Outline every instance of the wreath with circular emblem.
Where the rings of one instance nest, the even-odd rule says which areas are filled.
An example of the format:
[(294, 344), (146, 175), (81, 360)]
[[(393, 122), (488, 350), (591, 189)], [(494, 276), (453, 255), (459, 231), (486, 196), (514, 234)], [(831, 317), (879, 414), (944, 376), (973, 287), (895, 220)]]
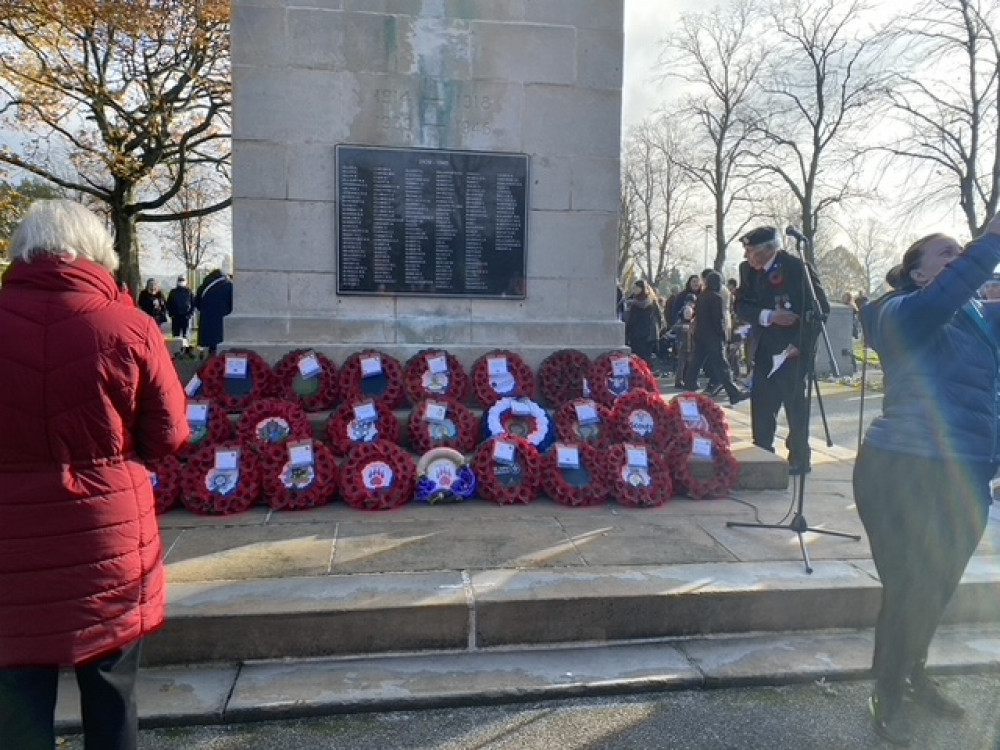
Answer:
[(369, 398), (383, 404), (391, 410), (404, 406), (406, 399), (404, 388), (404, 370), (399, 361), (386, 353), (371, 348), (350, 355), (341, 367), (339, 384), (341, 397), (346, 401)]
[[(327, 422), (326, 433), (328, 444), (336, 456), (347, 456), (356, 445), (385, 441), (392, 443), (399, 443), (400, 424), (393, 411), (382, 402), (362, 398), (343, 403), (332, 413)], [(359, 419), (358, 413), (370, 408), (374, 410), (375, 419)]]
[[(473, 392), (479, 404), (487, 409), (500, 398), (535, 398), (535, 380), (532, 370), (519, 355), (505, 349), (495, 349), (476, 360), (471, 370)], [(502, 371), (498, 365), (502, 363), (506, 365)]]
[(162, 458), (149, 461), (146, 465), (150, 477), (154, 495), (156, 515), (168, 512), (180, 504), (181, 481), (183, 467), (177, 457), (169, 455)]
[[(233, 349), (213, 355), (206, 361), (199, 374), (204, 395), (217, 403), (228, 412), (240, 412), (253, 401), (270, 395), (273, 391), (273, 373), (266, 360), (254, 351), (245, 349)], [(235, 371), (234, 366), (227, 377), (227, 363), (239, 364), (241, 360), (245, 360), (245, 367), (239, 376)]]
[[(420, 455), (434, 448), (443, 447), (452, 448), (463, 453), (471, 452), (478, 442), (479, 422), (471, 410), (455, 399), (446, 397), (442, 398), (435, 397), (417, 402), (410, 414), (408, 422), (409, 445)], [(438, 420), (440, 409), (435, 407), (445, 407), (445, 414)]]
[(483, 415), (483, 435), (484, 439), (509, 435), (525, 439), (539, 451), (544, 451), (555, 439), (554, 425), (547, 412), (537, 403), (529, 399), (517, 399), (506, 397), (497, 400)]
[(313, 437), (313, 428), (304, 410), (296, 403), (274, 398), (264, 398), (248, 406), (240, 417), (237, 428), (240, 441), (252, 449), (258, 451), (267, 446), (284, 443), (289, 440)]
[(617, 400), (611, 412), (610, 422), (615, 440), (626, 443), (641, 443), (661, 451), (665, 450), (671, 442), (684, 428), (678, 414), (672, 413), (667, 404), (659, 394), (641, 390), (635, 390), (624, 395)]
[[(591, 368), (588, 383), (594, 398), (606, 406), (611, 407), (617, 399), (635, 390), (643, 390), (659, 394), (659, 384), (646, 363), (639, 356), (611, 351), (596, 358)], [(628, 362), (628, 375), (615, 375), (615, 361), (623, 359)]]
[[(688, 431), (695, 431), (708, 432), (724, 440), (728, 447), (729, 441), (729, 430), (728, 423), (724, 410), (712, 398), (700, 393), (692, 392), (678, 395), (671, 400), (668, 407), (673, 418), (680, 421), (683, 428)], [(697, 418), (688, 418), (684, 415), (687, 412), (692, 414), (695, 406), (698, 413)], [(686, 406), (685, 401), (694, 405)]]
[[(244, 512), (258, 502), (260, 493), (260, 475), (257, 459), (251, 451), (245, 450), (238, 442), (229, 442), (215, 446), (205, 446), (195, 453), (187, 463), (181, 482), (181, 501), (186, 508), (194, 513), (226, 515)], [(221, 469), (217, 467), (217, 451), (240, 450), (239, 462), (237, 469)]]
[(640, 448), (645, 447), (618, 443), (605, 450), (602, 465), (604, 472), (604, 480), (611, 494), (619, 504), (629, 507), (653, 507), (662, 505), (671, 499), (673, 491), (669, 468), (665, 459), (655, 450), (646, 450), (647, 467), (633, 466), (629, 464), (628, 451), (630, 447)]
[[(264, 447), (261, 454), (261, 468), (264, 497), (268, 505), (275, 510), (301, 510), (325, 505), (337, 497), (340, 480), (340, 471), (336, 458), (327, 446), (315, 439), (282, 444), (274, 444)], [(295, 450), (306, 445), (310, 446), (311, 462), (296, 461)]]
[(543, 402), (550, 407), (556, 408), (573, 399), (590, 397), (589, 378), (592, 364), (590, 358), (581, 351), (573, 349), (562, 349), (551, 354), (542, 361), (538, 371), (538, 379)]
[[(234, 440), (236, 436), (236, 426), (225, 411), (216, 402), (195, 400), (187, 403), (190, 433), (189, 438), (176, 455), (180, 460), (187, 460), (203, 447)], [(191, 407), (203, 403), (207, 408), (205, 421), (195, 424), (190, 421)]]
[[(736, 484), (740, 473), (740, 464), (734, 456), (727, 441), (714, 434), (686, 430), (676, 438), (671, 447), (669, 464), (677, 492), (685, 494), (695, 499), (702, 499), (712, 497), (726, 497)], [(709, 479), (699, 480), (693, 476), (693, 466), (695, 462), (704, 460), (693, 455), (694, 440), (703, 439), (711, 442), (713, 474)]]
[(438, 349), (426, 349), (417, 353), (406, 362), (404, 380), (405, 392), (410, 402), (414, 404), (425, 399), (451, 398), (463, 402), (469, 397), (470, 381), (469, 376), (457, 358), (449, 352)]
[(334, 362), (325, 355), (310, 349), (296, 349), (285, 354), (273, 367), (275, 393), (278, 397), (298, 404), (306, 411), (311, 412), (332, 408), (336, 403), (339, 396), (339, 373)]
[(416, 466), (413, 457), (396, 444), (380, 440), (374, 443), (356, 445), (350, 452), (341, 470), (341, 494), (346, 504), (354, 508), (364, 510), (384, 510), (398, 507), (411, 501), (414, 495), (416, 476)]
[[(546, 495), (559, 504), (572, 507), (582, 507), (598, 505), (605, 502), (609, 494), (605, 480), (600, 450), (587, 443), (557, 443), (542, 455), (542, 487)], [(578, 466), (560, 465), (559, 454), (560, 447), (576, 452)]]
[[(472, 464), (479, 488), (479, 495), (484, 499), (501, 505), (530, 503), (536, 499), (540, 487), (541, 457), (533, 445), (524, 439), (512, 436), (504, 436), (483, 441), (476, 449)], [(513, 451), (510, 461), (498, 461), (494, 454), (496, 443), (506, 443), (513, 446)]]
[(417, 501), (432, 504), (461, 502), (474, 496), (477, 488), (476, 476), (462, 453), (450, 448), (435, 448), (423, 454), (417, 463), (417, 478), (415, 496)]
[[(584, 442), (597, 446), (602, 446), (611, 442), (613, 437), (611, 425), (611, 410), (605, 406), (591, 399), (578, 399), (562, 405), (557, 412), (555, 418), (557, 437), (560, 441), (569, 442)], [(598, 421), (581, 423), (580, 411), (595, 413)]]

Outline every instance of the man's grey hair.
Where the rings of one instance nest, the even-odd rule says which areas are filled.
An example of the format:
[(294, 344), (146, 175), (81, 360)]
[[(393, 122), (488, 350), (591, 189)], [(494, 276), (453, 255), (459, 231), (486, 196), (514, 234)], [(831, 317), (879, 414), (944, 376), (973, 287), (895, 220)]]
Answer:
[(113, 238), (96, 215), (79, 203), (69, 200), (57, 199), (53, 200), (40, 200), (33, 203), (15, 231), (10, 244), (10, 258), (29, 262), (41, 256), (56, 256), (72, 260), (83, 258), (96, 263), (113, 272), (119, 267), (119, 259), (114, 250)]

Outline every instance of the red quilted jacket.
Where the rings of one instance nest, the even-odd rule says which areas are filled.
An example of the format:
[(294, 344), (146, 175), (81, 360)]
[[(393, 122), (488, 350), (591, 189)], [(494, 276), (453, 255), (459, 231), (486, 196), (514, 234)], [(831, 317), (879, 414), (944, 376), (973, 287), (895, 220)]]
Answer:
[(151, 483), (142, 461), (176, 451), (187, 436), (184, 394), (159, 331), (151, 317), (121, 301), (113, 276), (101, 266), (82, 259), (71, 263), (42, 257), (30, 263), (15, 261), (4, 274), (0, 293), (0, 667), (82, 663), (122, 647), (161, 626), (165, 616), (165, 579)]

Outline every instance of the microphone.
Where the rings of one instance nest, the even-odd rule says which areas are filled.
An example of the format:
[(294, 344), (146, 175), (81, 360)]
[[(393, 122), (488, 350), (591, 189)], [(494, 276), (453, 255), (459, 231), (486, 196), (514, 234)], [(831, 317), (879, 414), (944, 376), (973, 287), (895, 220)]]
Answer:
[(807, 239), (798, 229), (791, 225), (786, 227), (785, 232), (786, 235), (793, 238), (798, 242), (808, 243)]

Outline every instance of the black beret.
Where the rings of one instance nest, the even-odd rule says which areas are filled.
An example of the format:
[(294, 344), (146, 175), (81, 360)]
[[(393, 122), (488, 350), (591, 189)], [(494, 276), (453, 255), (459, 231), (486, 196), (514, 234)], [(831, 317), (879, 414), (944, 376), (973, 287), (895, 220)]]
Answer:
[(747, 246), (754, 246), (773, 241), (778, 238), (778, 232), (777, 228), (770, 226), (763, 226), (755, 229), (742, 236), (739, 241)]

